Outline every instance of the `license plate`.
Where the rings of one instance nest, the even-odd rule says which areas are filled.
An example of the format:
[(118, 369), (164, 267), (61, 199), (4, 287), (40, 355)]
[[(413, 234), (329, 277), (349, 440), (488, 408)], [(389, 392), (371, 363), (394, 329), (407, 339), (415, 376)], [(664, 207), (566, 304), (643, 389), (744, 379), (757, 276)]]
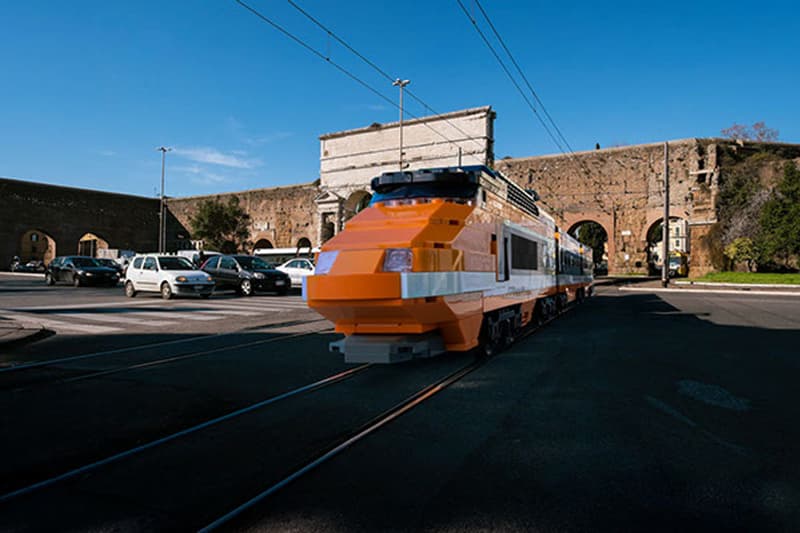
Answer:
[(277, 280), (279, 281), (275, 281), (275, 285), (277, 286), (281, 286), (285, 284), (286, 283), (282, 280)]
[(194, 288), (194, 289), (196, 292), (200, 292), (203, 288), (203, 287), (199, 285), (195, 285)]

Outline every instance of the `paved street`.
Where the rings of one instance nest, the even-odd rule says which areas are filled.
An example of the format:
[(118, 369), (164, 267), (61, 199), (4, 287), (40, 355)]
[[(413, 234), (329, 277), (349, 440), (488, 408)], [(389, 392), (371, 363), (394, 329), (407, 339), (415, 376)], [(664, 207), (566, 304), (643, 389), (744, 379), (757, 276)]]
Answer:
[[(575, 308), (374, 433), (257, 502), (223, 526), (231, 530), (442, 531), (728, 530), (793, 531), (800, 527), (800, 387), (800, 297), (775, 295), (625, 292), (605, 285), (590, 302)], [(52, 291), (1, 278), (0, 307), (7, 313), (118, 329), (99, 333), (68, 329), (33, 344), (0, 351), (0, 362), (18, 365), (0, 372), (0, 425), (2, 429), (0, 477), (0, 530), (92, 529), (129, 531), (201, 528), (253, 498), (405, 398), (473, 360), (472, 355), (450, 355), (403, 365), (357, 368), (328, 353), (326, 344), (337, 337), (317, 315), (297, 307), (298, 298), (216, 296), (209, 300), (125, 299), (120, 290), (59, 288)], [(150, 313), (215, 317), (186, 326), (125, 322)], [(350, 370), (356, 372), (330, 384), (303, 387)], [(121, 321), (93, 321), (99, 315)]]
[(125, 297), (122, 286), (112, 288), (102, 287), (74, 287), (66, 285), (45, 286), (42, 275), (0, 273), (0, 318), (38, 324), (61, 335), (98, 335), (162, 331), (166, 328), (171, 332), (197, 332), (238, 329), (245, 325), (254, 325), (282, 320), (287, 316), (318, 316), (309, 310), (297, 291), (287, 296), (277, 296), (270, 294), (259, 294), (249, 298), (240, 298), (231, 291), (220, 292), (209, 299), (183, 298), (163, 301), (157, 293), (140, 293), (134, 298)]

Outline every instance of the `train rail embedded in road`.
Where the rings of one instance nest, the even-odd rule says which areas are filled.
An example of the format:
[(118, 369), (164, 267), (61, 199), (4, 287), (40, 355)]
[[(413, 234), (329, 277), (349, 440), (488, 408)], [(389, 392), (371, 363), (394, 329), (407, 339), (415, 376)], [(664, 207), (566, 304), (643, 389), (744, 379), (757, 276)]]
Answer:
[[(200, 529), (201, 533), (211, 532), (228, 523), (293, 482), (331, 459), (416, 407), (430, 399), (437, 394), (481, 367), (494, 357), (501, 356), (501, 353), (487, 357), (479, 357), (469, 364), (453, 372), (410, 396), (372, 419), (314, 458), (240, 505)], [(526, 338), (554, 320), (559, 314), (536, 326), (532, 326), (519, 337), (518, 341)], [(568, 306), (560, 315), (570, 309)]]
[(180, 438), (238, 417), (295, 396), (317, 390), (348, 379), (372, 366), (371, 364), (364, 364), (269, 398), (174, 433), (85, 465), (7, 493), (0, 496), (0, 503), (4, 503), (17, 497), (37, 491), (95, 469), (157, 447)]

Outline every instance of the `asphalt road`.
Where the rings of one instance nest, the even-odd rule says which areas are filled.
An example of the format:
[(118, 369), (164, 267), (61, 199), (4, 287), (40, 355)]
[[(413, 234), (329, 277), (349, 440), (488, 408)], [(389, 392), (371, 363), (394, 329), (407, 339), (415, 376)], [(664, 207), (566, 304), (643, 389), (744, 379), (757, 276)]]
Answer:
[[(264, 531), (510, 531), (731, 530), (796, 531), (800, 526), (800, 387), (800, 298), (778, 296), (619, 292), (616, 287), (602, 287), (595, 298), (564, 315), (413, 410), (241, 514), (222, 529)], [(367, 368), (338, 383), (268, 402), (301, 386), (353, 368), (327, 352), (327, 342), (337, 337), (311, 312), (288, 312), (219, 329), (226, 321), (207, 321), (202, 332), (128, 326), (102, 334), (63, 334), (0, 354), (0, 360), (17, 364), (94, 353), (91, 357), (15, 371), (0, 371), (0, 516), (0, 530), (198, 530), (257, 494), (392, 405), (472, 360), (472, 355), (451, 355), (408, 364)], [(3, 495), (70, 472), (75, 474), (3, 501)], [(63, 296), (45, 294), (35, 306), (62, 308)], [(252, 410), (197, 428), (199, 424), (250, 406)], [(0, 309), (19, 309), (10, 305), (0, 286)], [(75, 470), (123, 452), (109, 463)], [(147, 443), (185, 431), (155, 447)]]

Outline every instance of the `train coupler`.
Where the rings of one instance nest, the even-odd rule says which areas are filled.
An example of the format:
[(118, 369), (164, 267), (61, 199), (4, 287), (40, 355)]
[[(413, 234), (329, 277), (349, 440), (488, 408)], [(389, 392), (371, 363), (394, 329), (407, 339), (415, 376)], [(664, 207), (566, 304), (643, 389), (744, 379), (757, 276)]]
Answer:
[(328, 344), (331, 352), (344, 354), (346, 363), (396, 363), (418, 358), (431, 357), (446, 352), (443, 340), (438, 332), (430, 332), (425, 334), (402, 335), (354, 334)]

